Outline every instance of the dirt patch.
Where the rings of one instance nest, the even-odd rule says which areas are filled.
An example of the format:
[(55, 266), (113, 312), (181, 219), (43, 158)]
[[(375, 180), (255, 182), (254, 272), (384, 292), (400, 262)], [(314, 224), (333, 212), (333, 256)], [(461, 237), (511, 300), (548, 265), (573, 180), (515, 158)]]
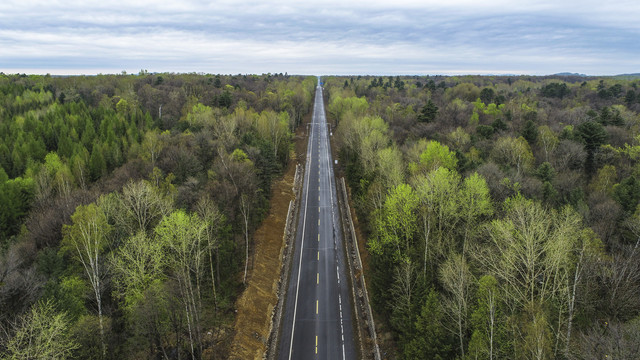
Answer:
[(282, 264), (283, 237), (287, 214), (290, 202), (294, 197), (293, 186), (296, 167), (296, 163), (303, 161), (306, 148), (305, 126), (301, 126), (295, 134), (294, 145), (294, 153), (282, 178), (274, 182), (272, 186), (272, 196), (270, 200), (270, 209), (268, 215), (254, 234), (253, 267), (250, 271), (247, 287), (238, 299), (236, 303), (237, 314), (234, 329), (235, 335), (231, 344), (230, 359), (262, 359), (265, 353), (270, 333), (271, 314), (278, 301), (278, 285)]

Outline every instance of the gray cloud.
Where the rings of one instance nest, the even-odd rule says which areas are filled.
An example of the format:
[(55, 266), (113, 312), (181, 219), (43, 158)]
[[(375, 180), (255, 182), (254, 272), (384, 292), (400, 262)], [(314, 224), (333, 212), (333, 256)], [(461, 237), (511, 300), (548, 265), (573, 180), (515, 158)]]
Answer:
[(570, 71), (598, 74), (610, 74), (639, 71), (637, 59), (640, 52), (636, 44), (640, 31), (640, 5), (630, 1), (604, 5), (595, 1), (566, 2), (550, 1), (484, 1), (482, 6), (469, 0), (439, 1), (344, 1), (302, 2), (289, 0), (276, 2), (254, 1), (76, 1), (9, 0), (0, 5), (0, 71), (11, 72), (91, 73), (147, 70), (152, 71), (190, 71), (224, 73), (248, 73), (271, 72), (347, 74), (354, 73), (387, 74), (521, 73), (536, 74)]

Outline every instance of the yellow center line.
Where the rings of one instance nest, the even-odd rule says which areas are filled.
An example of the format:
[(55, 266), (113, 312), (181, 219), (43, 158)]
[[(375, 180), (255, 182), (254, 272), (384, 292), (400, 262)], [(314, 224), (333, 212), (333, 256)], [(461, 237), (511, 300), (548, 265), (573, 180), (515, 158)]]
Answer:
[(316, 300), (316, 314), (318, 314), (318, 306), (319, 302), (320, 301)]
[(317, 273), (317, 284), (319, 284), (319, 273)]
[(319, 250), (317, 253), (317, 259), (319, 262)]
[(318, 347), (318, 337), (316, 334), (316, 339), (315, 352), (317, 355)]
[(320, 234), (318, 234), (318, 241), (320, 241)]

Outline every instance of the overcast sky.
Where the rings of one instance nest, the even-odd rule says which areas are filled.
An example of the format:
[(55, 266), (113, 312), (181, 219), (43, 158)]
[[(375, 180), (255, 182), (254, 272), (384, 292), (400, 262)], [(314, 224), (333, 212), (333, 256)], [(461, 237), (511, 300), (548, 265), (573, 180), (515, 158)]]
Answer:
[(567, 72), (604, 75), (640, 72), (640, 1), (544, 0), (440, 0), (436, 1), (376, 0), (311, 1), (307, 0), (261, 1), (246, 0), (216, 1), (182, 0), (0, 0), (0, 71), (7, 73), (85, 74), (135, 72), (145, 69), (151, 72), (197, 72), (230, 74), (247, 73), (331, 74), (528, 74), (540, 75)]

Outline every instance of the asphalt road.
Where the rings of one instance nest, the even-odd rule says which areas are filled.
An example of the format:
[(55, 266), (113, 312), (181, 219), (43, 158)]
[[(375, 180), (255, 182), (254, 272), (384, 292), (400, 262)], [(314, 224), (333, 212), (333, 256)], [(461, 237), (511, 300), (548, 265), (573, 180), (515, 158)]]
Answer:
[(278, 355), (278, 359), (356, 359), (356, 354), (351, 316), (352, 312), (347, 277), (346, 264), (338, 214), (335, 180), (333, 171), (328, 132), (323, 100), (323, 90), (319, 85), (316, 90), (313, 119), (311, 124), (298, 226), (294, 248), (294, 254), (282, 325)]

